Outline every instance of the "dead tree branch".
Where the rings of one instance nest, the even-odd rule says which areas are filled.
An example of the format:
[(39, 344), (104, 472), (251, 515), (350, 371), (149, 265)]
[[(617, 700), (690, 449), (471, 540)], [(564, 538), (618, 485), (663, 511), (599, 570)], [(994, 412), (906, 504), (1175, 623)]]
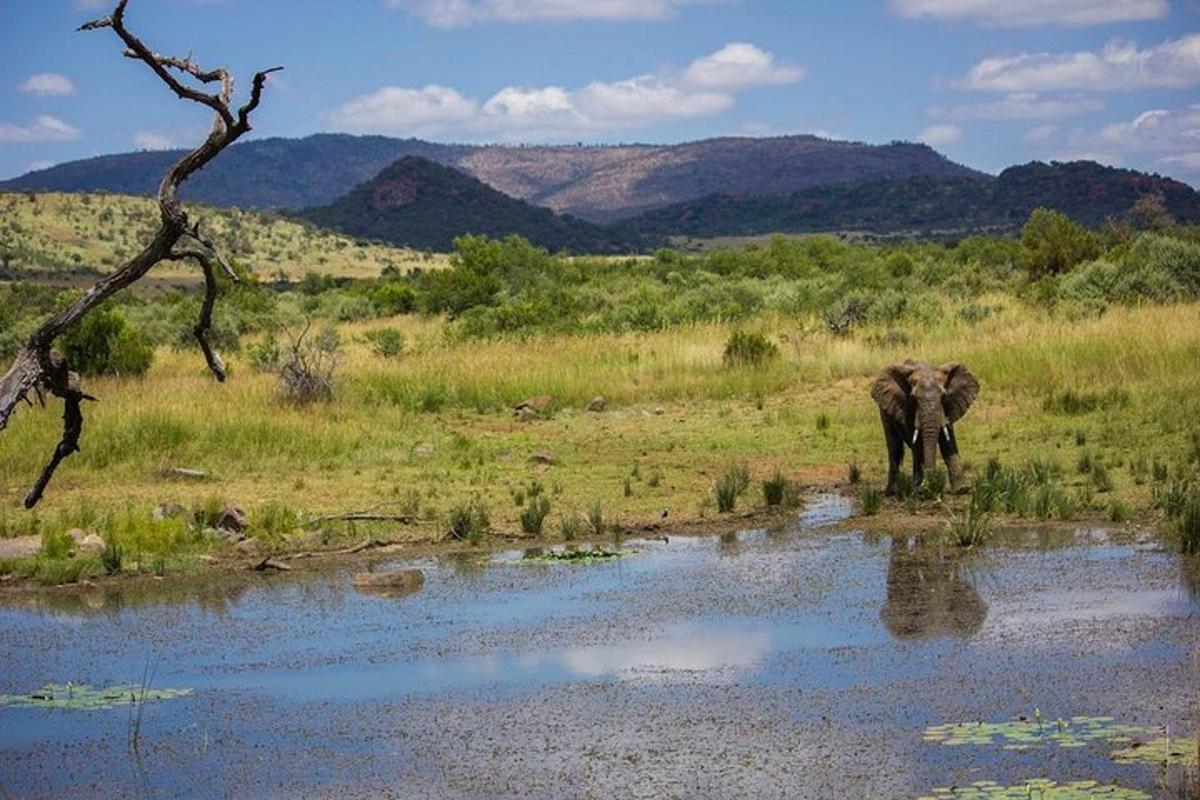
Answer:
[[(194, 259), (204, 272), (206, 292), (200, 316), (194, 331), (209, 367), (219, 381), (225, 378), (225, 367), (206, 339), (218, 291), (209, 252), (234, 282), (237, 276), (214, 243), (200, 231), (199, 223), (191, 224), (176, 195), (182, 183), (251, 129), (250, 114), (258, 107), (268, 74), (282, 68), (276, 67), (258, 72), (253, 78), (249, 99), (235, 112), (232, 107), (233, 79), (226, 69), (203, 70), (190, 59), (156, 54), (125, 27), (126, 0), (119, 0), (111, 15), (82, 25), (81, 32), (111, 28), (124, 44), (124, 56), (144, 62), (177, 97), (204, 105), (213, 111), (213, 126), (206, 140), (175, 163), (162, 178), (157, 195), (162, 223), (150, 242), (129, 261), (99, 281), (79, 299), (47, 320), (33, 333), (0, 383), (0, 431), (4, 430), (21, 400), (28, 402), (31, 391), (41, 399), (45, 391), (65, 401), (63, 437), (24, 502), (28, 509), (36, 505), (61, 461), (78, 449), (83, 425), (82, 400), (95, 400), (81, 390), (78, 378), (61, 355), (52, 349), (56, 340), (102, 302), (141, 279), (154, 266), (164, 260)], [(185, 235), (200, 243), (207, 251), (175, 248)], [(190, 78), (204, 85), (219, 83), (219, 91), (210, 94), (184, 82)]]

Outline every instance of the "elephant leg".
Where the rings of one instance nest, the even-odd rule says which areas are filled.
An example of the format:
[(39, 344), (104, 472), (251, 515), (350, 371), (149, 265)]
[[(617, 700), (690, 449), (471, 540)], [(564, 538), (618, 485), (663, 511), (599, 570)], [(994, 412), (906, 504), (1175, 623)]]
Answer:
[(888, 466), (887, 487), (884, 493), (888, 496), (893, 496), (896, 492), (896, 481), (904, 456), (904, 448), (902, 436), (895, 423), (881, 413), (888, 455)]
[(945, 433), (939, 436), (939, 448), (947, 467), (951, 491), (957, 494), (963, 493), (971, 489), (965, 480), (964, 471), (958, 453), (955, 433), (952, 426), (947, 426)]

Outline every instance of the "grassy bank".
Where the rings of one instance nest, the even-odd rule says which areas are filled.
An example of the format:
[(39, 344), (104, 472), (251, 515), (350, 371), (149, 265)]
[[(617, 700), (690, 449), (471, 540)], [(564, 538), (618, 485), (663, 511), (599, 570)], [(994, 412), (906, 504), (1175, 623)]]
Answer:
[[(886, 469), (877, 412), (866, 391), (880, 365), (910, 356), (967, 362), (982, 382), (982, 396), (960, 427), (960, 449), (978, 474), (992, 458), (1014, 467), (1036, 460), (1052, 466), (1057, 483), (1081, 496), (1077, 514), (1107, 514), (1116, 503), (1141, 520), (1151, 515), (1156, 463), (1172, 477), (1190, 475), (1200, 454), (1200, 323), (1200, 304), (1115, 308), (1101, 317), (1071, 323), (1010, 302), (978, 324), (948, 314), (907, 345), (885, 345), (869, 334), (850, 339), (804, 329), (796, 320), (765, 316), (751, 323), (779, 345), (779, 356), (758, 367), (726, 367), (721, 356), (733, 326), (710, 322), (656, 333), (545, 337), (527, 341), (446, 341), (439, 322), (410, 317), (342, 327), (343, 357), (335, 401), (300, 408), (280, 403), (277, 380), (235, 354), (229, 383), (214, 384), (196, 352), (163, 350), (143, 379), (95, 378), (88, 385), (102, 400), (90, 408), (82, 452), (65, 463), (42, 506), (34, 513), (18, 510), (21, 496), (57, 441), (59, 418), (53, 409), (20, 411), (0, 447), (3, 500), (0, 535), (59, 533), (71, 526), (117, 535), (140, 568), (172, 568), (217, 545), (190, 534), (179, 521), (154, 522), (149, 511), (164, 501), (212, 510), (229, 501), (247, 509), (265, 547), (279, 547), (303, 518), (390, 503), (416, 518), (403, 535), (419, 540), (443, 537), (451, 510), (473, 498), (487, 508), (493, 528), (519, 532), (531, 482), (541, 486), (550, 504), (545, 530), (599, 506), (606, 518), (627, 523), (657, 519), (665, 508), (675, 521), (717, 516), (714, 485), (729, 465), (744, 462), (753, 478), (739, 508), (763, 504), (759, 483), (777, 471), (800, 484), (842, 485), (854, 463), (865, 483), (881, 484)], [(408, 351), (395, 359), (375, 355), (366, 334), (381, 325), (403, 331)], [(510, 407), (538, 394), (552, 398), (545, 420), (519, 421)], [(164, 477), (172, 466), (204, 470), (209, 479), (183, 482)], [(583, 410), (596, 394), (608, 399), (603, 413)], [(1107, 479), (1098, 483), (1091, 473), (1099, 462)], [(549, 452), (553, 464), (536, 463), (533, 455)], [(340, 525), (333, 536), (360, 536)]]

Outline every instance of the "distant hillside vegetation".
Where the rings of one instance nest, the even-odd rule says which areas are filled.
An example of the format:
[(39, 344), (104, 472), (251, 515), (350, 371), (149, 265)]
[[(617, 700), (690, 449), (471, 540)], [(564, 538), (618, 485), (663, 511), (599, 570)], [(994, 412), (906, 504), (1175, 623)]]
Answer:
[[(39, 275), (51, 278), (109, 272), (143, 247), (159, 224), (159, 208), (150, 198), (100, 194), (0, 193), (0, 279)], [(377, 277), (388, 266), (400, 271), (445, 261), (440, 257), (360, 241), (301, 222), (265, 213), (189, 206), (193, 219), (202, 220), (206, 231), (223, 246), (224, 251), (264, 280), (282, 276), (295, 280), (309, 273), (350, 277)], [(151, 275), (188, 280), (198, 279), (199, 273), (192, 264), (166, 262), (155, 267)]]
[(599, 254), (636, 252), (645, 248), (644, 238), (622, 226), (607, 226), (556, 215), (553, 211), (512, 198), (461, 172), (420, 157), (409, 156), (399, 160), (334, 203), (297, 212), (299, 216), (321, 226), (359, 237), (427, 250), (449, 251), (456, 237), (466, 234), (482, 234), (497, 238), (516, 233), (535, 244), (554, 251)]
[(1124, 217), (1142, 196), (1161, 196), (1168, 212), (1179, 222), (1200, 222), (1200, 194), (1187, 185), (1168, 178), (1083, 161), (1066, 163), (1032, 163), (1007, 169), (994, 179), (910, 178), (817, 187), (781, 195), (757, 196), (723, 193), (650, 211), (629, 222), (646, 235), (705, 237), (840, 231), (862, 231), (880, 234), (908, 233), (930, 235), (986, 231), (1011, 232), (1022, 226), (1032, 210), (1040, 206), (1053, 208), (1084, 224), (1095, 226), (1111, 219)]
[[(982, 174), (950, 161), (925, 145), (906, 143), (878, 145), (828, 140), (808, 135), (767, 138), (722, 138), (672, 145), (570, 146), (485, 146), (440, 144), (413, 139), (323, 134), (299, 139), (273, 138), (237, 143), (182, 187), (184, 198), (217, 206), (296, 209), (329, 204), (397, 160), (412, 154), (454, 167), (513, 197), (594, 221), (610, 221), (716, 192), (773, 195), (833, 183), (852, 183), (893, 178), (938, 177), (982, 178)], [(98, 157), (66, 163), (0, 183), (0, 188), (70, 192), (91, 191), (153, 195), (166, 168), (182, 151), (146, 151)]]

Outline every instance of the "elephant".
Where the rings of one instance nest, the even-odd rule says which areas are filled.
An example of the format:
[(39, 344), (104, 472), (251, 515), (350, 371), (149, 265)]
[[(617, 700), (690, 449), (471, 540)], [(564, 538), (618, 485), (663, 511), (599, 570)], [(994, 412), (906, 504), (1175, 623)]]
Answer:
[(880, 615), (890, 633), (901, 640), (946, 635), (967, 638), (978, 632), (986, 619), (988, 608), (973, 585), (960, 576), (960, 554), (927, 543), (920, 537), (911, 538), (897, 535), (891, 541), (886, 582), (886, 601)]
[(906, 446), (913, 450), (913, 484), (919, 484), (925, 472), (932, 472), (936, 467), (936, 452), (939, 448), (946, 463), (952, 492), (960, 493), (967, 489), (957, 449), (954, 424), (963, 417), (979, 392), (979, 383), (964, 364), (953, 362), (937, 366), (911, 360), (887, 366), (871, 387), (870, 394), (879, 407), (888, 453), (887, 495), (895, 495), (897, 487), (897, 478)]

